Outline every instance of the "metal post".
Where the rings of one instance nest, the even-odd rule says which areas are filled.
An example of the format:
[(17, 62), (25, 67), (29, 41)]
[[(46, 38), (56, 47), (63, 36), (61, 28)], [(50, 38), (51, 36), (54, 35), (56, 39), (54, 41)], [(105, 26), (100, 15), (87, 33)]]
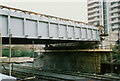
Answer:
[(2, 36), (0, 32), (0, 57), (2, 57)]
[(94, 71), (96, 75), (97, 73), (97, 53), (95, 51), (95, 45), (94, 48)]
[(32, 41), (33, 47), (32, 46), (33, 56), (33, 80), (34, 78), (34, 41)]
[[(0, 73), (2, 73), (2, 15), (0, 15)], [(2, 7), (0, 7), (0, 10), (2, 10)]]
[(110, 40), (110, 62), (113, 60), (113, 56), (111, 52), (112, 48), (112, 45)]
[(101, 73), (101, 54), (99, 52), (98, 56), (98, 60), (99, 58), (98, 62), (99, 66), (98, 64), (98, 71), (99, 69), (98, 73)]
[(0, 73), (2, 73), (2, 36), (0, 31)]
[(9, 29), (9, 76), (11, 76), (11, 34)]
[(77, 54), (77, 72), (80, 70), (78, 69), (79, 67), (79, 54)]

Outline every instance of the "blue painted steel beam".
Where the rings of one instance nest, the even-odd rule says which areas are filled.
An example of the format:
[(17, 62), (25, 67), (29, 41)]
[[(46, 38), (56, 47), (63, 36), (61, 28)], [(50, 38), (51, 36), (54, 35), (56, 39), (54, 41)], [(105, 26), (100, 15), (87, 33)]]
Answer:
[(8, 38), (9, 38), (9, 34), (11, 34), (13, 39), (19, 39), (36, 40), (44, 40), (55, 41), (53, 40), (62, 41), (100, 41), (99, 32), (98, 28), (94, 26), (88, 25), (88, 24), (76, 21), (65, 19), (52, 16), (45, 15), (33, 12), (26, 11), (18, 9), (6, 7), (4, 6), (0, 6), (0, 27), (3, 39)]

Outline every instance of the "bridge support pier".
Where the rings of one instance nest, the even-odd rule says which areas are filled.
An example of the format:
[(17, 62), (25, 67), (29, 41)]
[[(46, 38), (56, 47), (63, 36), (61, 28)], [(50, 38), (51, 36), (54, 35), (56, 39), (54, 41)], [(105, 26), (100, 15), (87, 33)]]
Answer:
[[(83, 72), (94, 73), (100, 73), (101, 71), (101, 64), (103, 61), (107, 61), (105, 60), (110, 58), (106, 58), (106, 56), (110, 56), (110, 53), (108, 52), (104, 53), (105, 51), (98, 52), (90, 51), (72, 52), (52, 52), (54, 50), (51, 50), (51, 52), (45, 52), (43, 55), (43, 58), (39, 58), (44, 60), (40, 61), (40, 59), (38, 63), (37, 61), (37, 66), (42, 66), (43, 64), (43, 67), (42, 68), (46, 70), (50, 70), (70, 72), (81, 72), (85, 73)], [(95, 52), (95, 56), (94, 54)], [(44, 63), (41, 63), (42, 62)]]

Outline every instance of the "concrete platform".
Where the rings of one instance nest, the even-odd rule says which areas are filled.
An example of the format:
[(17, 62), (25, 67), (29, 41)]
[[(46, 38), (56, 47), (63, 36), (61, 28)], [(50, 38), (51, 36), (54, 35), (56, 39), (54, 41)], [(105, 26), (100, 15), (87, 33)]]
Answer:
[(27, 61), (32, 62), (33, 62), (33, 58), (27, 57), (12, 57), (10, 61), (9, 60), (9, 58), (7, 57), (2, 57), (1, 60), (2, 58), (2, 63), (10, 63), (8, 62), (14, 63), (18, 63), (29, 62)]
[(0, 81), (10, 81), (8, 80), (12, 81), (16, 81), (16, 78), (11, 76), (5, 75), (0, 73)]

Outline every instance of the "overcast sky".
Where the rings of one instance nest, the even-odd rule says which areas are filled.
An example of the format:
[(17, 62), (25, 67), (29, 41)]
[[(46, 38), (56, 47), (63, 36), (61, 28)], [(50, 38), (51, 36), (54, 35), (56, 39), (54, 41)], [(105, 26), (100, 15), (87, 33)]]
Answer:
[(87, 0), (48, 0), (50, 1), (46, 0), (0, 0), (0, 4), (2, 5), (6, 5), (12, 7), (14, 7), (27, 10), (33, 11), (44, 14), (55, 16), (64, 18), (71, 19), (83, 22), (88, 22), (87, 17)]

